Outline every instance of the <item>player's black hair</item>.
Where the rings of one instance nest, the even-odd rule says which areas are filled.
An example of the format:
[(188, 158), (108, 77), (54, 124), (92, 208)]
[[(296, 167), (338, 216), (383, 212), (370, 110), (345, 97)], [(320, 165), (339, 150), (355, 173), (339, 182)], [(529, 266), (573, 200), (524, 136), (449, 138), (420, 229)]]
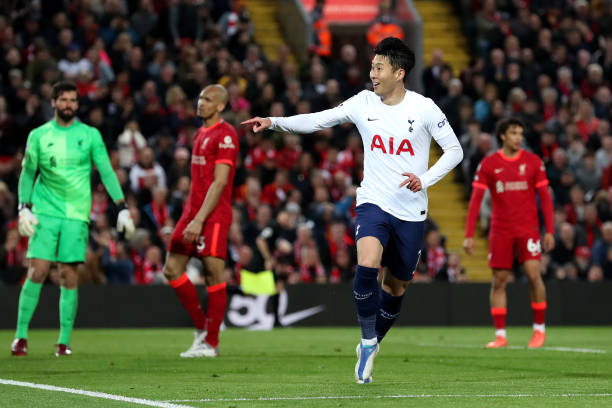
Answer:
[(496, 137), (501, 146), (502, 142), (501, 135), (506, 133), (509, 128), (513, 126), (520, 126), (523, 130), (526, 129), (525, 124), (519, 119), (515, 117), (509, 117), (511, 118), (506, 118), (499, 121), (496, 128)]
[(52, 90), (52, 100), (56, 100), (62, 93), (72, 91), (76, 91), (78, 96), (78, 90), (77, 86), (73, 83), (68, 81), (61, 81), (54, 84)]
[(400, 69), (404, 69), (406, 78), (415, 65), (415, 54), (403, 41), (395, 37), (387, 37), (380, 42), (376, 47), (374, 51), (375, 54), (387, 57), (394, 71)]

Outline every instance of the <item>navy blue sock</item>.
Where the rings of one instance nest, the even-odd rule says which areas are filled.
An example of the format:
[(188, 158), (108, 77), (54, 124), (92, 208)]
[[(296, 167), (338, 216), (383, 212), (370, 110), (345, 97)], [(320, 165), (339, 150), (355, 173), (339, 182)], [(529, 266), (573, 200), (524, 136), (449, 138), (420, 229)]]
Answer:
[(363, 339), (371, 339), (376, 337), (376, 316), (379, 300), (379, 286), (377, 278), (378, 276), (378, 268), (368, 268), (357, 264), (354, 282), (353, 293), (359, 321), (361, 328)]
[(403, 296), (393, 296), (389, 293), (383, 290), (381, 290), (380, 304), (376, 318), (376, 325), (375, 325), (378, 342), (380, 343), (399, 315)]

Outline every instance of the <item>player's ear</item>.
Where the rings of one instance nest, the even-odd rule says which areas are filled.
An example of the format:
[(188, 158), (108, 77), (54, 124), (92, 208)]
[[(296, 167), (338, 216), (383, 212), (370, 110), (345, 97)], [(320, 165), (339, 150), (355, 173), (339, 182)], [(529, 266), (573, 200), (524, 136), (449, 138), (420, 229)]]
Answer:
[(403, 81), (405, 76), (405, 70), (400, 68), (396, 70), (395, 75), (397, 80), (399, 80)]

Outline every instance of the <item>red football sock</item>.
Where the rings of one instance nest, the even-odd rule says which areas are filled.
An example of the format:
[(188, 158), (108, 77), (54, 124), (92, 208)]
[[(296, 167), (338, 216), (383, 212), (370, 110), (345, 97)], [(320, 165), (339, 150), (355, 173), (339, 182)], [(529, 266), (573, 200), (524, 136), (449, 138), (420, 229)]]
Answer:
[(544, 324), (545, 322), (545, 317), (547, 305), (545, 300), (544, 302), (532, 302), (531, 305), (533, 312), (533, 320), (534, 324)]
[(507, 308), (505, 307), (492, 307), (491, 310), (491, 314), (493, 318), (494, 326), (496, 330), (505, 329), (506, 327), (506, 320)]
[(205, 330), (206, 326), (206, 317), (202, 309), (197, 293), (196, 289), (192, 282), (188, 279), (187, 275), (184, 274), (176, 280), (169, 281), (170, 286), (172, 287), (179, 298), (183, 306), (188, 312), (192, 319), (195, 327), (198, 330)]
[(207, 331), (206, 342), (213, 347), (217, 347), (219, 342), (219, 332), (225, 313), (227, 303), (226, 284), (224, 281), (223, 283), (211, 286), (207, 288), (208, 296), (208, 303), (207, 312), (208, 316), (207, 323)]

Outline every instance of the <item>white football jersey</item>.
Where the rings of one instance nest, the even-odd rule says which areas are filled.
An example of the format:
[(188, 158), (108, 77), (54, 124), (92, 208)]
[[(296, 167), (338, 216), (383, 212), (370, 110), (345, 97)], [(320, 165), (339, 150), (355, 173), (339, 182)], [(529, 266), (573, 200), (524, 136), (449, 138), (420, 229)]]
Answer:
[[(364, 177), (357, 191), (357, 206), (366, 203), (373, 203), (397, 218), (408, 221), (424, 221), (427, 215), (427, 188), (434, 184), (455, 167), (463, 158), (462, 148), (444, 114), (432, 100), (414, 92), (406, 91), (403, 101), (395, 105), (385, 105), (374, 92), (364, 90), (335, 108), (315, 113), (294, 116), (285, 118), (271, 117), (272, 129), (302, 133), (309, 133), (350, 121), (355, 124), (362, 138), (364, 150)], [(423, 189), (415, 193), (405, 188), (398, 188), (399, 184), (406, 179), (404, 172), (413, 173), (420, 178)], [(432, 168), (428, 169), (429, 152), (432, 136), (445, 152)]]

